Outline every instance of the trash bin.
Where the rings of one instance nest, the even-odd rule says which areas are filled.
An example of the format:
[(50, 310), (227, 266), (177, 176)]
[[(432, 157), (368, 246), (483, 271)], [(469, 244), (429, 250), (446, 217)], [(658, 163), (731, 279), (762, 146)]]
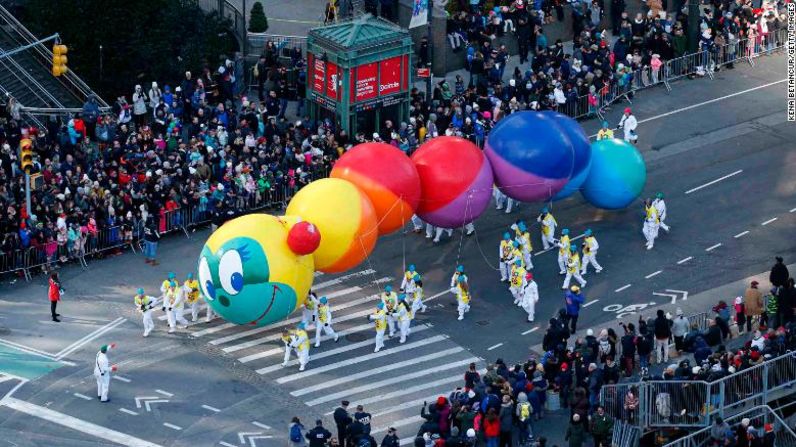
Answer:
[(545, 406), (547, 411), (556, 411), (561, 408), (560, 403), (560, 394), (557, 392), (548, 389), (546, 397), (546, 402)]

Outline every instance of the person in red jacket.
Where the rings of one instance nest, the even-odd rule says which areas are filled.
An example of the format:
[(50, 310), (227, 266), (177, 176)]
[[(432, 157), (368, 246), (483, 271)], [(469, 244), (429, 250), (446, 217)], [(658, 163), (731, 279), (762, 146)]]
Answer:
[(60, 281), (57, 272), (53, 272), (50, 277), (49, 280), (48, 299), (49, 297), (51, 311), (52, 321), (57, 322), (61, 322), (58, 318), (61, 314), (56, 313), (56, 308), (62, 292)]
[(488, 411), (483, 423), (484, 437), (486, 441), (486, 447), (498, 447), (498, 443), (500, 434), (500, 421), (494, 408), (490, 408)]

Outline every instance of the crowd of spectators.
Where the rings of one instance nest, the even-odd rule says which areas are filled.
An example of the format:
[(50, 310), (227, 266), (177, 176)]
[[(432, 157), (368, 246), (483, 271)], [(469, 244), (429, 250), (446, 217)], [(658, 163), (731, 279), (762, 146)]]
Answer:
[[(648, 0), (643, 5), (643, 12), (628, 14), (625, 0), (612, 0), (608, 6), (604, 0), (499, 0), (493, 1), (473, 0), (469, 2), (450, 0), (455, 6), (447, 21), (448, 40), (454, 51), (462, 53), (469, 75), (468, 84), (486, 90), (501, 90), (496, 95), (505, 111), (513, 101), (521, 109), (555, 109), (563, 112), (582, 114), (579, 108), (588, 107), (587, 113), (593, 113), (620, 93), (660, 82), (667, 60), (670, 74), (704, 75), (709, 71), (718, 70), (722, 64), (731, 69), (736, 57), (751, 56), (778, 46), (777, 32), (786, 27), (783, 1), (717, 0), (700, 4), (698, 56), (690, 60), (679, 59), (688, 53), (687, 8), (682, 1), (677, 4), (681, 9), (668, 13), (666, 0)], [(547, 24), (557, 21), (563, 22), (565, 13), (570, 15), (571, 32), (566, 35), (573, 41), (565, 46), (562, 39), (549, 40), (546, 33)], [(512, 73), (505, 70), (509, 52), (505, 43), (515, 38), (520, 64)], [(420, 63), (428, 63), (428, 55), (420, 47)]]
[[(329, 163), (337, 154), (339, 136), (330, 122), (312, 122), (309, 118), (288, 122), (284, 116), (287, 106), (294, 104), (272, 89), (265, 100), (248, 100), (241, 95), (243, 79), (235, 63), (226, 59), (214, 70), (206, 67), (199, 76), (187, 71), (184, 78), (172, 84), (135, 85), (130, 94), (119, 96), (109, 110), (101, 109), (94, 98), (89, 98), (82, 111), (69, 120), (50, 119), (41, 129), (23, 122), (19, 109), (11, 100), (0, 118), (0, 271), (11, 270), (23, 261), (22, 252), (32, 254), (24, 262), (49, 268), (72, 257), (122, 245), (142, 236), (147, 228), (160, 233), (192, 223), (225, 218), (242, 211), (271, 204), (284, 205), (294, 191), (328, 170)], [(32, 139), (35, 153), (31, 210), (25, 208), (24, 176), (20, 170), (17, 149), (22, 138)], [(275, 59), (265, 68), (277, 76), (281, 69)]]

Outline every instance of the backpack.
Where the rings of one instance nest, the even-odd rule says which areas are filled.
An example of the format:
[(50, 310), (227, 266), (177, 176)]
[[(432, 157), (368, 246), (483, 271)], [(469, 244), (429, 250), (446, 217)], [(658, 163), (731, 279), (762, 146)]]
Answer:
[(295, 425), (292, 425), (290, 430), (289, 437), (291, 441), (297, 443), (301, 442), (303, 438), (302, 439), (301, 429), (299, 425), (297, 424), (293, 424)]
[(529, 419), (531, 412), (532, 412), (530, 404), (528, 402), (524, 402), (520, 404), (519, 419), (522, 423), (523, 422)]

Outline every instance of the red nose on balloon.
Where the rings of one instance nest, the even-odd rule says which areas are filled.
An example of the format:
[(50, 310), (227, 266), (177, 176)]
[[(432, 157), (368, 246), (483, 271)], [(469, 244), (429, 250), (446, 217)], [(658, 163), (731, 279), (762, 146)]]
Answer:
[(298, 255), (307, 255), (312, 253), (319, 247), (321, 236), (317, 227), (309, 222), (301, 221), (292, 226), (288, 234), (287, 241), (288, 245), (293, 252)]

